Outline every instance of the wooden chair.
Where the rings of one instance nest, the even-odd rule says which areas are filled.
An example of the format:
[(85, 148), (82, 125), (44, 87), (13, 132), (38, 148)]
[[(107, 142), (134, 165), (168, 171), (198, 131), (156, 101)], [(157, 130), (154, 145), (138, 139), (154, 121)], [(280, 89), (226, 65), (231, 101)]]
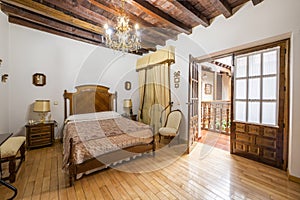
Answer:
[(179, 142), (179, 134), (178, 134), (180, 123), (182, 118), (182, 114), (180, 110), (176, 110), (172, 111), (168, 114), (166, 122), (164, 127), (161, 127), (158, 132), (159, 132), (159, 141), (160, 143), (161, 137), (167, 137), (174, 138), (176, 135), (178, 138), (178, 144)]

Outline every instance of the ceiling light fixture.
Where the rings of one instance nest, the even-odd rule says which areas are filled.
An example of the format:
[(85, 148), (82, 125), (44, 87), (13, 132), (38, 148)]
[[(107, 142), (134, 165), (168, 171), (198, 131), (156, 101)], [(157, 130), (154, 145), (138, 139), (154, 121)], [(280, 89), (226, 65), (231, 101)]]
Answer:
[(129, 18), (125, 15), (124, 6), (125, 8), (125, 0), (121, 0), (121, 10), (120, 14), (117, 19), (117, 23), (116, 27), (112, 28), (110, 28), (107, 23), (104, 26), (106, 32), (105, 37), (106, 46), (115, 50), (118, 50), (124, 52), (130, 52), (137, 51), (141, 48), (139, 26), (138, 24), (135, 24), (134, 29), (133, 31), (131, 26)]

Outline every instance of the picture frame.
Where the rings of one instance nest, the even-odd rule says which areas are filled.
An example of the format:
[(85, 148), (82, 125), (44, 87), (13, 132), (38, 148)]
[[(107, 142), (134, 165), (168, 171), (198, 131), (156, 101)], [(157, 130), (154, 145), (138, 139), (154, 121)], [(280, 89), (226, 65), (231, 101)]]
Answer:
[(130, 90), (131, 88), (131, 82), (130, 81), (126, 81), (124, 85), (124, 86), (126, 90)]
[(212, 94), (212, 84), (210, 84), (206, 83), (204, 87), (204, 93), (209, 95)]
[(32, 81), (33, 85), (38, 86), (44, 86), (46, 83), (46, 76), (44, 74), (40, 73), (35, 73), (34, 75), (33, 73)]

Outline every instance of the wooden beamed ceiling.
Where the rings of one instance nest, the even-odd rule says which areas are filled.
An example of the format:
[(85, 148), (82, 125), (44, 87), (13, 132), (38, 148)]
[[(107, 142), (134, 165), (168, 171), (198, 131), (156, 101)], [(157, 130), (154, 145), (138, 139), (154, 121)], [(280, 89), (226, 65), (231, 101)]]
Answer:
[[(106, 23), (113, 27), (116, 22), (116, 17), (120, 12), (120, 0), (0, 0), (1, 10), (8, 15), (9, 22), (58, 35), (105, 47), (105, 41), (104, 39), (105, 31), (103, 27)], [(130, 19), (132, 24), (139, 23), (142, 35), (142, 49), (135, 53), (141, 54), (156, 50), (157, 45), (165, 45), (166, 41), (170, 39), (176, 39), (179, 33), (191, 34), (194, 27), (200, 25), (208, 27), (213, 19), (219, 15), (223, 15), (227, 18), (233, 15), (233, 10), (237, 10), (240, 6), (251, 0), (126, 0), (125, 7), (126, 14)], [(260, 3), (264, 0), (252, 0), (253, 6)]]

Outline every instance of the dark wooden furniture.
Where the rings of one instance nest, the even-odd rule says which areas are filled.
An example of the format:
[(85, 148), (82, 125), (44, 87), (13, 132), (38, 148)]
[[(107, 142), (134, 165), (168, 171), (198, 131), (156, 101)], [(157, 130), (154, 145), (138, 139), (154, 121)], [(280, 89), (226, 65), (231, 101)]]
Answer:
[[(108, 92), (109, 88), (104, 86), (96, 85), (82, 85), (84, 86), (79, 86), (75, 87), (77, 91), (73, 93), (65, 91), (64, 92), (64, 108), (65, 110), (64, 115), (65, 119), (66, 119), (68, 115), (79, 114), (90, 113), (104, 111), (110, 111), (114, 109), (114, 105), (113, 103), (115, 99), (115, 107), (116, 105), (116, 95)], [(68, 106), (68, 101), (69, 103), (69, 109)]]
[(54, 141), (54, 128), (56, 124), (56, 122), (54, 121), (48, 121), (43, 123), (29, 124), (26, 125), (26, 140), (27, 148), (42, 147), (49, 145), (52, 145)]
[[(280, 41), (236, 52), (235, 55), (245, 54), (253, 52), (276, 47), (280, 47), (279, 53), (280, 59), (278, 60), (279, 64), (278, 79), (279, 77), (278, 86), (278, 119), (277, 126), (270, 126), (259, 124), (255, 124), (232, 121), (230, 140), (231, 138), (231, 153), (235, 154), (257, 161), (282, 169), (287, 171), (288, 155), (288, 142), (289, 138), (288, 135), (289, 113), (289, 94), (288, 90), (289, 80), (288, 68), (289, 46), (290, 40), (283, 40)], [(232, 94), (232, 107), (233, 109), (234, 96)], [(231, 84), (231, 90), (234, 91), (234, 84)], [(231, 119), (234, 119), (234, 111), (231, 114)]]
[[(5, 177), (2, 177), (3, 180), (8, 180), (12, 183), (15, 182), (16, 176), (17, 173), (22, 163), (25, 159), (25, 137), (23, 136), (18, 136), (16, 137), (12, 137), (8, 138), (6, 142), (2, 144), (1, 149), (2, 150), (1, 155), (1, 163), (9, 162), (9, 176)], [(18, 165), (15, 164), (18, 159), (19, 161)]]
[(131, 116), (130, 114), (130, 119), (132, 120), (137, 121), (137, 115), (136, 114), (132, 114)]
[[(113, 102), (117, 100), (113, 98), (117, 96), (108, 92), (109, 88), (104, 86), (96, 85), (85, 85), (83, 86), (76, 86), (77, 91), (74, 93), (70, 93), (65, 90), (64, 92), (65, 110), (65, 119), (68, 117), (67, 113), (74, 114), (80, 114), (97, 112), (106, 111), (113, 111)], [(154, 136), (153, 134), (153, 141), (151, 144), (134, 146), (129, 147), (115, 151), (87, 160), (84, 162), (79, 164), (75, 164), (73, 156), (75, 149), (73, 145), (73, 140), (71, 137), (70, 141), (69, 168), (69, 181), (71, 187), (73, 185), (77, 175), (98, 168), (105, 166), (109, 163), (111, 163), (125, 159), (131, 157), (133, 153), (139, 153), (148, 152), (152, 151), (154, 156), (155, 147)], [(105, 160), (105, 163), (100, 162), (101, 160)]]
[[(1, 184), (10, 189), (14, 192), (14, 194), (10, 199), (10, 200), (14, 199), (17, 195), (17, 188), (16, 188), (10, 184), (5, 182), (6, 181), (2, 180), (2, 169), (0, 164), (0, 184)], [(12, 136), (12, 133), (8, 134), (10, 133), (6, 134), (0, 134), (0, 146), (10, 137)], [(0, 160), (1, 158), (1, 152), (0, 153)], [(0, 150), (1, 151), (1, 148)]]

